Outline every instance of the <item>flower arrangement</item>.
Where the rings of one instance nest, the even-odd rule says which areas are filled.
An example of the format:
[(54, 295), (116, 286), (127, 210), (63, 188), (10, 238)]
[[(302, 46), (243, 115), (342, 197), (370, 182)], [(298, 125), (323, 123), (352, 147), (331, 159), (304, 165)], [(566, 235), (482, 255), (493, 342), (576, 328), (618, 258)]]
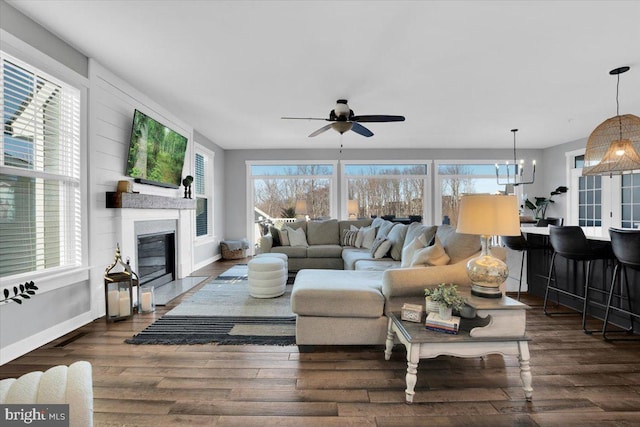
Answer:
[(3, 293), (4, 299), (0, 299), (0, 304), (5, 303), (12, 301), (22, 305), (23, 300), (29, 299), (37, 293), (35, 291), (39, 288), (31, 281), (17, 286), (13, 286), (13, 296), (9, 288), (3, 289)]
[(551, 192), (549, 197), (535, 197), (535, 203), (525, 198), (523, 207), (531, 210), (534, 214), (536, 219), (546, 219), (546, 211), (548, 207), (551, 203), (555, 203), (552, 196), (554, 196), (566, 193), (568, 191), (568, 187), (564, 186), (558, 186), (555, 190)]
[(432, 301), (453, 309), (459, 311), (464, 305), (466, 301), (464, 297), (460, 296), (457, 292), (457, 287), (453, 284), (442, 283), (433, 289), (429, 288), (425, 289), (425, 296), (430, 298)]

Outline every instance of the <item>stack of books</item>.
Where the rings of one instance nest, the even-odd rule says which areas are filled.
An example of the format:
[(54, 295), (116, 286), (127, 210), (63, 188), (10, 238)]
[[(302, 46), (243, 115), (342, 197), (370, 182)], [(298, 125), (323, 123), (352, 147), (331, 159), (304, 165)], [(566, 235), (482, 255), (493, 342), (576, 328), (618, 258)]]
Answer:
[(429, 330), (451, 334), (457, 334), (459, 329), (460, 321), (460, 317), (456, 316), (452, 316), (450, 320), (445, 320), (441, 319), (438, 313), (430, 312), (427, 317), (425, 323), (425, 327)]

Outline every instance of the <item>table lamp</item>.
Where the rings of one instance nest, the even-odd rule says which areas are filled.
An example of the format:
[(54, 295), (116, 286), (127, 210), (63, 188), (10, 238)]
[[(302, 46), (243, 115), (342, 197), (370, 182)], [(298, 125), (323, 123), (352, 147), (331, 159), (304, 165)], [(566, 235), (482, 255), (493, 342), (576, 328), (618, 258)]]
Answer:
[(467, 264), (467, 272), (472, 284), (471, 293), (476, 296), (491, 298), (502, 298), (500, 287), (508, 277), (508, 268), (505, 263), (491, 254), (490, 245), (490, 239), (494, 236), (515, 236), (521, 234), (519, 219), (518, 203), (515, 195), (504, 195), (473, 194), (462, 196), (460, 201), (457, 233), (481, 235), (482, 252), (479, 257), (471, 259)]

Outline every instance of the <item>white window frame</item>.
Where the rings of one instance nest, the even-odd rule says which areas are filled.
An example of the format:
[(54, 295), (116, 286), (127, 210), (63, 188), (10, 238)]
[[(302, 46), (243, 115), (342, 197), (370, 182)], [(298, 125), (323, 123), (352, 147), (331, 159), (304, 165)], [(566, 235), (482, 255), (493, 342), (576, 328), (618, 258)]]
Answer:
[[(245, 161), (246, 179), (246, 200), (247, 212), (246, 225), (247, 223), (246, 234), (250, 242), (256, 241), (253, 206), (254, 200), (254, 179), (269, 178), (273, 178), (273, 176), (264, 177), (260, 176), (252, 176), (251, 171), (253, 166), (275, 165), (289, 165), (293, 166), (300, 165), (327, 164), (333, 166), (333, 171), (330, 177), (331, 182), (329, 199), (330, 205), (330, 210), (329, 215), (333, 218), (335, 218), (338, 210), (337, 203), (338, 198), (337, 194), (338, 190), (338, 160), (271, 160), (267, 161)], [(328, 175), (312, 176), (310, 178), (327, 179)], [(250, 251), (255, 250), (251, 246)]]
[(193, 185), (194, 191), (193, 197), (197, 198), (199, 197), (207, 199), (207, 207), (208, 211), (207, 222), (207, 235), (196, 236), (197, 228), (195, 221), (195, 211), (194, 214), (194, 226), (193, 231), (196, 245), (208, 243), (214, 240), (213, 225), (213, 218), (214, 214), (213, 201), (214, 175), (214, 163), (215, 153), (196, 142), (195, 144), (193, 164), (195, 176), (195, 155), (201, 155), (204, 159), (204, 193), (195, 193), (197, 185)]
[[(442, 219), (442, 178), (447, 176), (439, 174), (439, 169), (440, 165), (452, 164), (453, 165), (494, 165), (498, 163), (503, 164), (509, 160), (475, 160), (467, 159), (465, 160), (438, 160), (434, 161), (433, 172), (435, 174), (434, 185), (434, 196), (433, 201), (434, 209), (434, 218), (440, 218), (440, 222)], [(514, 187), (514, 192), (519, 202), (522, 200), (525, 185), (519, 185)], [(491, 178), (496, 179), (494, 174), (492, 175), (487, 175), (486, 178)], [(480, 177), (479, 175), (474, 175), (472, 176)], [(481, 177), (486, 177), (483, 174)]]
[[(90, 84), (89, 80), (2, 29), (0, 29), (0, 49), (7, 55), (31, 68), (35, 68), (45, 75), (50, 76), (53, 80), (77, 89), (80, 93), (80, 181), (79, 185), (80, 201), (75, 214), (80, 222), (80, 236), (75, 236), (71, 238), (80, 240), (79, 255), (75, 266), (65, 266), (52, 268), (0, 278), (0, 287), (11, 286), (33, 280), (39, 288), (38, 295), (65, 287), (71, 284), (89, 280), (88, 249), (87, 234), (88, 236), (87, 201), (88, 170), (87, 163), (88, 155), (87, 151), (88, 131), (88, 88)], [(14, 170), (6, 171), (4, 167), (1, 172), (12, 174)]]
[(348, 179), (362, 177), (354, 175), (346, 176), (346, 167), (349, 165), (400, 165), (415, 164), (428, 166), (426, 175), (376, 175), (375, 178), (386, 179), (405, 179), (409, 177), (423, 179), (424, 188), (423, 191), (423, 204), (422, 209), (423, 223), (432, 224), (432, 211), (429, 207), (432, 193), (432, 178), (433, 160), (342, 160), (340, 163), (340, 186), (341, 190), (340, 205), (340, 218), (345, 219), (349, 219), (348, 210)]

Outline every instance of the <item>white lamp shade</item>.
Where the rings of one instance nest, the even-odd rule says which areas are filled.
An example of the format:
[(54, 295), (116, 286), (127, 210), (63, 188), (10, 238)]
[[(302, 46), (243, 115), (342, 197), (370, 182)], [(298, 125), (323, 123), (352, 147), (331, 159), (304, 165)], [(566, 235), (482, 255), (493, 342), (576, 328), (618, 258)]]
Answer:
[(306, 200), (297, 200), (295, 206), (295, 210), (296, 214), (307, 214), (307, 204)]
[(520, 235), (520, 229), (518, 203), (516, 195), (504, 195), (472, 194), (462, 196), (459, 206), (459, 214), (457, 228), (457, 233), (471, 234), (489, 236), (513, 236)]

